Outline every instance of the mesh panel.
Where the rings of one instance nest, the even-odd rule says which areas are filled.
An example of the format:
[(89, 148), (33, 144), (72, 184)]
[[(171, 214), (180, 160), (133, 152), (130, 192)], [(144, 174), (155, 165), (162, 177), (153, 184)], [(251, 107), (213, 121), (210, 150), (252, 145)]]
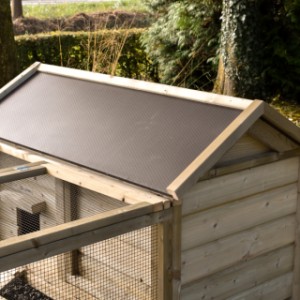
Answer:
[[(17, 268), (0, 274), (0, 285), (1, 283), (0, 295), (7, 299), (86, 299), (138, 300), (157, 299), (158, 281), (157, 270), (158, 260), (157, 225), (148, 227), (125, 234), (66, 253)], [(30, 290), (31, 296), (26, 298), (25, 291)], [(34, 298), (38, 294), (43, 295), (39, 298)], [(19, 280), (18, 284), (15, 282)]]
[(56, 179), (48, 175), (45, 175), (21, 180), (0, 185), (0, 240), (6, 239), (15, 236), (33, 232), (68, 222), (74, 220), (90, 216), (126, 205), (125, 203), (98, 193), (74, 186)]
[[(68, 299), (104, 299), (123, 300), (157, 299), (158, 255), (157, 226), (152, 226), (134, 231), (77, 249), (75, 244), (73, 251), (56, 256), (0, 273), (0, 296), (9, 299), (33, 300), (38, 299), (48, 300), (55, 299), (61, 300)], [(47, 175), (35, 177), (16, 181), (0, 185), (0, 240), (29, 233), (75, 220), (87, 217), (127, 205), (122, 202), (104, 195), (67, 183)], [(2, 168), (10, 167), (25, 163), (1, 153), (0, 160)]]

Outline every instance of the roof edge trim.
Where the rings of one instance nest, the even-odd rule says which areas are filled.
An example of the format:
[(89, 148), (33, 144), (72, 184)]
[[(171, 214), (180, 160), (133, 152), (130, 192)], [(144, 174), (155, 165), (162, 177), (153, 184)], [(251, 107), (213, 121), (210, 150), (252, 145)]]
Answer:
[(38, 68), (41, 64), (40, 62), (36, 62), (22, 72), (20, 74), (10, 81), (0, 89), (0, 101), (17, 87), (21, 85), (21, 84), (32, 76), (36, 73)]
[(38, 71), (44, 73), (79, 79), (88, 81), (95, 82), (127, 88), (142, 91), (189, 100), (215, 105), (233, 108), (243, 110), (247, 108), (254, 100), (239, 98), (194, 90), (180, 87), (170, 86), (162, 84), (120, 77), (104, 74), (81, 70), (55, 66), (44, 64), (40, 64), (38, 67)]
[(276, 128), (287, 135), (300, 145), (300, 128), (298, 127), (290, 121), (285, 117), (279, 113), (276, 109), (272, 108), (269, 104), (265, 103), (264, 104), (264, 110), (263, 119), (264, 119), (271, 124)]
[(126, 203), (131, 204), (142, 202), (147, 202), (155, 204), (161, 203), (165, 208), (169, 208), (171, 204), (171, 198), (166, 195), (166, 196), (155, 193), (151, 190), (137, 186), (115, 178), (81, 167), (71, 164), (59, 159), (56, 159), (50, 156), (26, 148), (0, 139), (0, 153), (4, 153), (19, 159), (32, 163), (43, 161), (41, 165), (47, 169), (47, 174), (54, 177), (71, 183), (76, 185), (96, 192)]
[(255, 121), (263, 115), (265, 106), (263, 101), (259, 100), (254, 100), (244, 111), (240, 113), (238, 117), (233, 120), (215, 140), (203, 151), (199, 155), (171, 184), (167, 188), (167, 192), (176, 199), (179, 200), (184, 193), (186, 191), (197, 182), (199, 178), (207, 172), (210, 168), (214, 166), (221, 156), (225, 154), (226, 151), (232, 147), (237, 140), (253, 125)]

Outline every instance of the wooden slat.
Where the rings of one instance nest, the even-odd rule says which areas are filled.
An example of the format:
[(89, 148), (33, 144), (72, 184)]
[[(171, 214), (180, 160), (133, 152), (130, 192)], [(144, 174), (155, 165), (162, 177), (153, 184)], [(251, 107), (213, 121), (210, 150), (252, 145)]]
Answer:
[(222, 176), (209, 180), (199, 182), (188, 192), (183, 196), (182, 203), (182, 207), (183, 215), (185, 215), (223, 204), (232, 201), (271, 189), (293, 183), (297, 182), (298, 178), (298, 158), (289, 158), (291, 159), (284, 160), (250, 169), (245, 170), (235, 173)]
[(252, 137), (247, 134), (244, 134), (233, 146), (233, 147), (226, 152), (223, 157), (222, 156), (213, 168), (217, 168), (226, 165), (232, 164), (246, 159), (247, 158), (257, 157), (259, 155), (265, 154), (271, 151), (271, 149)]
[(30, 67), (25, 70), (20, 74), (0, 89), (0, 100), (1, 100), (7, 95), (19, 86), (37, 72), (37, 70), (41, 63), (37, 62), (33, 64)]
[[(133, 278), (125, 274), (107, 266), (99, 261), (87, 256), (83, 256), (81, 260), (83, 269), (84, 269), (83, 280), (87, 280), (93, 284), (95, 288), (95, 293), (97, 293), (98, 299), (111, 299), (112, 295), (116, 294), (121, 295), (121, 299), (126, 298), (125, 295), (129, 296), (129, 299), (150, 299), (151, 293), (151, 287), (145, 283), (135, 278)], [(76, 279), (71, 277), (67, 280), (75, 285)], [(102, 276), (105, 274), (107, 276)]]
[(28, 165), (17, 166), (12, 169), (9, 171), (2, 170), (0, 174), (0, 184), (23, 179), (36, 176), (43, 175), (47, 173), (47, 169), (42, 165), (38, 165), (32, 166), (30, 164), (26, 164)]
[[(141, 250), (129, 244), (123, 242), (118, 239), (110, 239), (103, 242), (95, 243), (95, 244), (80, 248), (80, 253), (87, 256), (92, 258), (97, 261), (107, 266), (132, 278), (135, 278), (137, 281), (140, 280), (146, 284), (151, 286), (151, 253)], [(125, 255), (114, 255), (116, 252), (116, 250), (120, 251)], [(149, 241), (151, 241), (151, 236), (148, 236)], [(132, 266), (139, 266), (136, 269)], [(128, 259), (124, 259), (124, 257), (128, 257)]]
[(290, 158), (296, 156), (294, 155), (285, 158), (280, 155), (276, 152), (269, 152), (267, 153), (260, 154), (258, 155), (253, 157), (242, 159), (232, 162), (228, 164), (216, 165), (212, 170), (208, 171), (206, 175), (201, 177), (202, 178), (198, 181), (202, 181), (216, 177), (225, 175), (244, 170), (256, 167), (275, 162), (281, 159), (285, 159)]
[(1, 205), (0, 214), (0, 219), (2, 214), (4, 214), (10, 215), (15, 212), (16, 208), (19, 208), (26, 211), (30, 213), (38, 213), (45, 212), (47, 208), (47, 204), (46, 201), (41, 201), (41, 199), (36, 198), (32, 197), (13, 191), (4, 188), (0, 192), (0, 201)]
[(41, 64), (38, 69), (40, 72), (84, 80), (128, 88), (135, 90), (145, 91), (177, 98), (186, 99), (214, 105), (220, 105), (222, 106), (240, 109), (244, 109), (253, 102), (251, 100), (228, 96), (205, 92), (172, 86), (148, 82), (126, 78), (113, 76), (85, 71), (59, 67), (45, 64)]
[(215, 240), (237, 232), (239, 232), (258, 225), (267, 222), (295, 213), (297, 204), (297, 183), (271, 190), (237, 201), (201, 212), (189, 215), (183, 218), (182, 229), (182, 249), (186, 250)]
[(170, 217), (166, 211), (152, 213), (158, 209), (148, 203), (139, 203), (141, 204), (127, 206), (127, 207), (110, 211), (84, 219), (78, 220), (46, 229), (40, 232), (36, 232), (2, 241), (0, 241), (0, 272), (8, 269), (44, 258), (50, 257), (54, 255), (77, 249), (86, 245), (125, 233), (129, 231), (138, 229), (161, 222)]
[(292, 139), (297, 143), (300, 144), (300, 128), (295, 125), (281, 114), (271, 107), (266, 103), (264, 103), (264, 112), (263, 119), (264, 119), (270, 123)]
[(249, 105), (231, 124), (227, 126), (221, 134), (198, 156), (176, 179), (167, 187), (167, 191), (176, 199), (180, 199), (184, 192), (188, 190), (191, 186), (195, 184), (201, 176), (216, 164), (219, 159), (223, 156), (252, 125), (263, 113), (264, 106), (262, 101), (256, 100)]
[(297, 227), (295, 239), (295, 255), (294, 268), (293, 289), (293, 300), (300, 299), (300, 158), (297, 160), (299, 161), (298, 165), (299, 171), (298, 183), (297, 210), (296, 215)]
[(292, 271), (293, 267), (294, 247), (291, 245), (284, 248), (271, 252), (248, 261), (244, 262), (196, 282), (190, 284), (182, 287), (181, 298), (183, 300), (192, 300), (207, 299), (222, 300), (257, 286), (291, 271)]
[(7, 143), (8, 142), (0, 141), (0, 151), (7, 154), (30, 162), (34, 162), (43, 160), (48, 162), (42, 166), (46, 166), (48, 174), (54, 177), (88, 189), (108, 196), (121, 201), (131, 204), (131, 203), (148, 202), (154, 204), (160, 203), (165, 208), (170, 208), (170, 199), (166, 196), (162, 196), (155, 194), (148, 190), (134, 186), (116, 179), (82, 168), (68, 164), (60, 160), (47, 157), (46, 155), (36, 153), (24, 149), (20, 147), (16, 148), (16, 147)]
[(270, 148), (279, 152), (283, 152), (298, 148), (299, 144), (296, 143), (292, 140), (288, 138), (288, 136), (275, 129), (275, 128), (263, 121), (262, 120), (258, 120), (249, 130), (248, 132), (252, 137), (256, 138)]
[(182, 252), (182, 283), (183, 285), (205, 277), (226, 269), (237, 264), (287, 245), (293, 243), (295, 239), (296, 222), (294, 215), (271, 222), (267, 223), (237, 234), (232, 235), (222, 239)]
[(290, 272), (274, 279), (254, 288), (232, 297), (227, 298), (226, 300), (258, 300), (256, 299), (263, 300), (287, 300), (291, 295), (292, 286), (293, 274), (294, 273)]

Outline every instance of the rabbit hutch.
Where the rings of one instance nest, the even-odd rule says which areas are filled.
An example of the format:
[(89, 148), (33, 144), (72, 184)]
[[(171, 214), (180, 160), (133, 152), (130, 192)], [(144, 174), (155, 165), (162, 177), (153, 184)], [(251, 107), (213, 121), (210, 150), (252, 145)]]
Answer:
[(94, 299), (130, 300), (211, 299), (273, 299), (300, 299), (300, 130), (263, 101), (242, 99), (95, 73), (35, 63), (0, 90), (0, 299)]

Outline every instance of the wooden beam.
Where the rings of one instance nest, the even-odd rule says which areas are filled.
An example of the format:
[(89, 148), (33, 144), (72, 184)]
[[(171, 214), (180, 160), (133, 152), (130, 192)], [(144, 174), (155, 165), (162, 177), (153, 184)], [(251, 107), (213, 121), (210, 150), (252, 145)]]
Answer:
[(32, 76), (36, 73), (38, 68), (41, 63), (39, 62), (33, 63), (30, 67), (25, 70), (12, 80), (0, 89), (0, 101), (7, 95), (15, 89)]
[(0, 184), (23, 179), (36, 176), (43, 175), (47, 173), (47, 171), (46, 167), (42, 165), (45, 162), (39, 162), (32, 164), (28, 164), (17, 166), (11, 168), (1, 169), (0, 172)]
[(170, 196), (156, 194), (147, 189), (141, 188), (111, 177), (67, 163), (61, 160), (52, 158), (52, 157), (25, 149), (19, 146), (16, 146), (0, 140), (0, 151), (17, 158), (31, 162), (37, 162), (43, 160), (45, 161), (44, 167), (46, 167), (48, 174), (54, 177), (102, 194), (129, 204), (144, 202), (155, 204), (159, 204), (166, 208), (170, 207), (171, 200)]
[(295, 143), (294, 141), (289, 139), (286, 135), (277, 130), (273, 127), (265, 122), (261, 120), (259, 120), (249, 129), (248, 134), (253, 137), (257, 139), (262, 143), (274, 150), (278, 151), (279, 152), (283, 152), (298, 148), (299, 144)]
[(264, 103), (264, 113), (263, 118), (274, 126), (294, 140), (296, 143), (300, 144), (300, 128), (295, 125), (277, 111), (271, 107), (266, 103)]
[[(57, 224), (63, 224), (77, 219), (78, 204), (76, 200), (75, 193), (75, 187), (71, 184), (56, 178), (55, 185), (55, 189), (56, 215), (56, 220)], [(63, 254), (58, 257), (58, 274), (61, 280), (67, 281), (68, 275), (79, 275), (79, 266), (78, 249), (74, 250)]]
[(252, 100), (245, 99), (217, 94), (178, 87), (155, 83), (148, 82), (126, 78), (97, 73), (88, 72), (86, 71), (44, 64), (41, 64), (38, 69), (39, 72), (51, 74), (88, 81), (107, 84), (136, 90), (144, 91), (156, 94), (164, 95), (177, 98), (190, 100), (205, 103), (240, 109), (244, 109), (252, 103)]
[(262, 101), (256, 100), (251, 104), (211, 143), (189, 166), (168, 186), (167, 191), (176, 199), (180, 199), (183, 193), (196, 183), (200, 177), (204, 175), (209, 169), (213, 167), (220, 158), (227, 150), (231, 148), (234, 144), (259, 118), (263, 113), (264, 105)]
[(298, 189), (298, 195), (296, 217), (297, 227), (296, 227), (295, 248), (295, 255), (294, 266), (293, 287), (293, 294), (292, 300), (296, 300), (300, 299), (300, 157), (299, 159), (299, 164), (298, 162), (299, 168)]
[(78, 220), (21, 236), (11, 238), (6, 240), (0, 241), (0, 272), (19, 266), (43, 259), (69, 251), (131, 231), (162, 222), (169, 219), (169, 210), (161, 211), (157, 212), (157, 206), (147, 203), (138, 203), (140, 204), (130, 205), (109, 211), (90, 217)]

